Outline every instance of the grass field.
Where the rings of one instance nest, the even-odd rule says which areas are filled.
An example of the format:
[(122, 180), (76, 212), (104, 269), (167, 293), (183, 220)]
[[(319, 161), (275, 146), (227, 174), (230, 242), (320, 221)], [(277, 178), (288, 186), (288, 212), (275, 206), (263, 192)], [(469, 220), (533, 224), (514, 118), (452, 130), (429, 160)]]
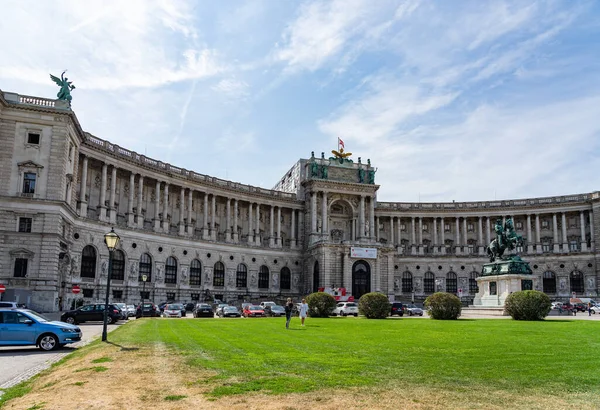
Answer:
[[(480, 320), (438, 321), (423, 319), (368, 320), (360, 318), (332, 318), (328, 319), (308, 319), (306, 327), (300, 327), (297, 319), (293, 320), (291, 330), (286, 330), (282, 319), (202, 320), (139, 320), (122, 327), (109, 335), (112, 345), (96, 343), (77, 352), (83, 361), (68, 374), (93, 374), (94, 363), (102, 363), (104, 370), (94, 377), (105, 377), (118, 368), (118, 363), (126, 357), (157, 349), (173, 363), (180, 363), (188, 386), (198, 386), (204, 399), (215, 400), (257, 394), (281, 396), (299, 393), (364, 389), (372, 394), (397, 390), (436, 394), (451, 392), (456, 400), (468, 407), (508, 407), (525, 397), (533, 397), (530, 408), (560, 408), (566, 405), (591, 408), (600, 408), (600, 328), (596, 322), (566, 321), (520, 322), (509, 320)], [(172, 391), (167, 400), (187, 400), (194, 394), (189, 391)], [(139, 366), (144, 367), (143, 360), (149, 356), (139, 356)], [(86, 389), (90, 389), (94, 383), (88, 383)], [(153, 372), (147, 364), (146, 372)], [(84, 379), (73, 383), (87, 383)]]

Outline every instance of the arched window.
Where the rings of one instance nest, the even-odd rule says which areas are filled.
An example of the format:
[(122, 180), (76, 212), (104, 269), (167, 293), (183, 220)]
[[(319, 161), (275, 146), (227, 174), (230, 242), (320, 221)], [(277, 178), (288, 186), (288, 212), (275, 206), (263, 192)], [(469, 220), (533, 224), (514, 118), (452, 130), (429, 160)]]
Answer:
[(313, 292), (318, 292), (318, 290), (320, 286), (320, 276), (319, 265), (318, 261), (315, 261), (313, 275)]
[(125, 259), (124, 254), (121, 250), (114, 250), (112, 258), (112, 270), (111, 279), (116, 280), (124, 280), (125, 263)]
[(475, 271), (474, 271), (470, 273), (469, 282), (469, 293), (472, 295), (477, 294), (479, 291), (476, 279), (479, 275), (479, 273)]
[(263, 265), (262, 265), (259, 270), (258, 287), (264, 289), (270, 288), (269, 287), (269, 270), (267, 266)]
[(431, 272), (426, 272), (424, 278), (424, 293), (434, 293), (435, 289), (435, 281), (434, 274)]
[(90, 245), (84, 247), (82, 252), (81, 269), (81, 277), (91, 278), (95, 278), (96, 262), (96, 251), (94, 247)]
[(214, 268), (213, 282), (213, 286), (217, 286), (221, 287), (224, 286), (225, 278), (225, 268), (223, 263), (219, 261), (215, 263)]
[(573, 271), (570, 275), (570, 284), (571, 292), (574, 292), (580, 296), (584, 293), (584, 285), (583, 274), (579, 271)]
[(413, 276), (409, 271), (405, 271), (402, 276), (402, 292), (405, 293), (411, 293), (413, 289)]
[(240, 263), (237, 267), (236, 276), (236, 287), (241, 288), (246, 288), (247, 286), (247, 269), (246, 265)]
[(139, 276), (138, 281), (143, 283), (142, 275), (147, 275), (146, 281), (151, 283), (152, 279), (152, 261), (151, 257), (147, 252), (141, 255), (139, 263)]
[(200, 261), (196, 259), (193, 259), (190, 265), (190, 286), (200, 286), (201, 284), (202, 267)]
[(555, 294), (556, 292), (556, 277), (553, 271), (547, 271), (543, 273), (543, 291), (544, 293)]
[(447, 274), (446, 281), (446, 292), (454, 294), (457, 294), (457, 277), (456, 273), (452, 272), (448, 272)]
[(170, 257), (166, 259), (165, 270), (165, 284), (176, 284), (177, 282), (177, 262), (175, 258), (174, 257)]
[(287, 267), (283, 267), (280, 272), (280, 288), (283, 290), (290, 290), (291, 288), (291, 273), (289, 268)]

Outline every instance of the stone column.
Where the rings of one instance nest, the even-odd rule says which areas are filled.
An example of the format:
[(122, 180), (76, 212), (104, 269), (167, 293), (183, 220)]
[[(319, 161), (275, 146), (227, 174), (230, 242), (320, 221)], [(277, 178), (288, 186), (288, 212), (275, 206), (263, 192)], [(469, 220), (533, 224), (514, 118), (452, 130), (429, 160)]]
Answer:
[(180, 200), (179, 221), (179, 235), (181, 236), (185, 235), (185, 189), (182, 185), (180, 192)]
[(558, 235), (557, 214), (553, 212), (553, 252), (555, 253), (559, 253), (560, 251), (560, 247), (558, 237)]
[(490, 216), (486, 217), (486, 241), (488, 245), (491, 241), (491, 231), (490, 220)]
[(434, 217), (433, 220), (433, 253), (438, 255), (439, 251), (438, 235), (437, 228), (437, 217)]
[(594, 232), (595, 232), (594, 228), (593, 209), (593, 208), (588, 212), (589, 220), (590, 232), (591, 242), (591, 246), (590, 251), (595, 251), (595, 239)]
[(422, 217), (418, 217), (418, 227), (419, 231), (418, 240), (418, 253), (421, 255), (425, 254), (424, 253), (423, 240), (423, 228)]
[(376, 242), (379, 242), (380, 234), (380, 230), (379, 226), (380, 226), (379, 218), (377, 215), (375, 218), (376, 230), (376, 234), (375, 236)]
[(129, 185), (128, 208), (128, 227), (134, 227), (134, 220), (135, 216), (133, 211), (134, 205), (134, 201), (135, 179), (135, 175), (132, 171), (130, 175)]
[(225, 242), (231, 242), (232, 235), (231, 222), (231, 198), (228, 197), (226, 200), (226, 223), (225, 238)]
[(394, 217), (392, 216), (390, 216), (390, 245), (391, 247), (395, 247), (394, 227)]
[(565, 253), (569, 252), (569, 247), (567, 235), (567, 229), (566, 212), (562, 212), (562, 244), (563, 252), (566, 252)]
[(170, 227), (170, 223), (168, 219), (168, 214), (169, 206), (168, 202), (169, 184), (165, 183), (163, 198), (163, 207), (162, 222), (163, 232), (165, 233), (169, 233)]
[(260, 233), (260, 205), (258, 202), (256, 205), (256, 228), (255, 243), (260, 246), (262, 246), (262, 239)]
[(316, 234), (317, 232), (317, 193), (312, 191), (311, 196), (311, 234)]
[(361, 195), (360, 199), (359, 214), (359, 234), (357, 237), (359, 240), (365, 236), (365, 197)]
[(101, 177), (100, 198), (100, 205), (99, 203), (100, 210), (99, 221), (107, 221), (106, 216), (106, 199), (107, 177), (107, 164), (103, 162), (102, 169)]
[(455, 241), (456, 239), (455, 246), (455, 252), (458, 256), (459, 255), (461, 254), (460, 249), (460, 217), (456, 217), (455, 226), (456, 230), (456, 234)]
[(238, 225), (238, 199), (234, 199), (234, 205), (233, 226), (233, 240), (234, 244), (239, 242)]
[(440, 217), (440, 234), (441, 238), (440, 245), (440, 253), (445, 255), (446, 251), (445, 240), (445, 222), (444, 217)]
[(543, 251), (541, 240), (540, 223), (540, 218), (539, 214), (535, 214), (536, 232), (536, 253), (542, 253)]
[(375, 211), (374, 213), (375, 205), (375, 197), (371, 195), (370, 200), (369, 220), (370, 226), (370, 230), (369, 234), (371, 241), (375, 236)]
[(111, 174), (110, 195), (109, 200), (109, 204), (110, 224), (116, 224), (116, 214), (117, 214), (115, 206), (116, 196), (117, 169), (114, 165), (112, 168)]
[(468, 245), (468, 236), (467, 221), (467, 217), (463, 218), (463, 226), (462, 233), (463, 231), (462, 244), (465, 247), (469, 246)]
[(278, 247), (282, 247), (281, 228), (281, 208), (282, 207), (278, 206), (277, 211), (277, 221), (276, 240), (276, 246)]
[(587, 243), (585, 233), (585, 219), (584, 212), (582, 209), (580, 212), (580, 235), (581, 251), (584, 252), (588, 251), (587, 247)]
[(533, 246), (531, 226), (531, 215), (527, 214), (527, 241), (527, 253), (529, 254), (533, 253)]
[(296, 231), (295, 217), (296, 211), (295, 209), (291, 209), (291, 247), (294, 248), (296, 247)]
[(301, 235), (305, 230), (305, 214), (303, 211), (299, 211), (298, 214), (297, 222), (296, 241), (296, 245), (298, 246), (302, 245), (305, 235)]
[(188, 196), (188, 211), (187, 222), (187, 233), (190, 237), (194, 235), (195, 228), (193, 222), (193, 199), (194, 191), (193, 189), (189, 189)]
[(87, 218), (87, 211), (88, 203), (86, 198), (87, 192), (87, 184), (88, 162), (88, 157), (84, 155), (82, 163), (82, 174), (80, 184), (80, 216)]
[(160, 192), (161, 182), (157, 180), (156, 182), (155, 197), (155, 204), (154, 227), (154, 231), (156, 232), (160, 231)]
[(208, 207), (208, 197), (209, 193), (208, 192), (204, 192), (204, 197), (203, 212), (202, 237), (205, 241), (209, 239), (209, 234)]
[(143, 204), (143, 194), (144, 180), (144, 176), (140, 174), (138, 182), (138, 195), (137, 210), (136, 208), (137, 214), (137, 224), (138, 228), (143, 229), (144, 227)]
[(274, 207), (272, 204), (270, 207), (270, 222), (269, 247), (273, 248), (275, 244), (274, 231)]
[(211, 200), (211, 221), (210, 225), (211, 231), (211, 240), (216, 241), (217, 239), (216, 218), (216, 196), (217, 195), (213, 194)]
[(327, 192), (323, 190), (322, 197), (322, 216), (321, 214), (322, 222), (322, 227), (321, 234), (325, 236), (325, 240), (328, 233), (328, 220), (327, 199)]
[(253, 220), (253, 206), (252, 202), (249, 202), (248, 221), (248, 235), (247, 240), (249, 244), (253, 244), (254, 242)]
[(416, 231), (415, 222), (415, 217), (411, 217), (411, 254), (415, 255), (417, 253), (416, 238), (416, 234), (415, 229)]
[(485, 250), (483, 239), (483, 227), (482, 218), (480, 215), (478, 218), (478, 254), (480, 255), (484, 255), (484, 248)]

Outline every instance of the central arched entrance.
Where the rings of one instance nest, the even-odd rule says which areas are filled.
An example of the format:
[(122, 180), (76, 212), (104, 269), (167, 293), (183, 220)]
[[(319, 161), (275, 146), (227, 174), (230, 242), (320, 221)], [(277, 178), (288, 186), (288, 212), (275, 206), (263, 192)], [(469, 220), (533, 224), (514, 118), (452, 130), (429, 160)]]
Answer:
[(363, 294), (371, 292), (370, 286), (371, 278), (370, 266), (366, 261), (360, 260), (353, 264), (352, 271), (352, 294), (357, 301)]

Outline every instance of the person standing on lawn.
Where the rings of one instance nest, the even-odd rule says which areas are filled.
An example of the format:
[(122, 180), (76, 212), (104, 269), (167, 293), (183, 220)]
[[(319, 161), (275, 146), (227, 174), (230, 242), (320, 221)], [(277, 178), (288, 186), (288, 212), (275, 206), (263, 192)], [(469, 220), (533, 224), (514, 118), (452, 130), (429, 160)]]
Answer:
[(306, 299), (302, 299), (302, 304), (301, 302), (300, 310), (299, 314), (301, 319), (301, 326), (304, 326), (304, 323), (307, 316), (308, 310), (308, 304), (306, 303)]
[(293, 308), (294, 306), (291, 298), (287, 298), (287, 301), (285, 306), (286, 320), (286, 329), (289, 329), (289, 326), (291, 319)]

